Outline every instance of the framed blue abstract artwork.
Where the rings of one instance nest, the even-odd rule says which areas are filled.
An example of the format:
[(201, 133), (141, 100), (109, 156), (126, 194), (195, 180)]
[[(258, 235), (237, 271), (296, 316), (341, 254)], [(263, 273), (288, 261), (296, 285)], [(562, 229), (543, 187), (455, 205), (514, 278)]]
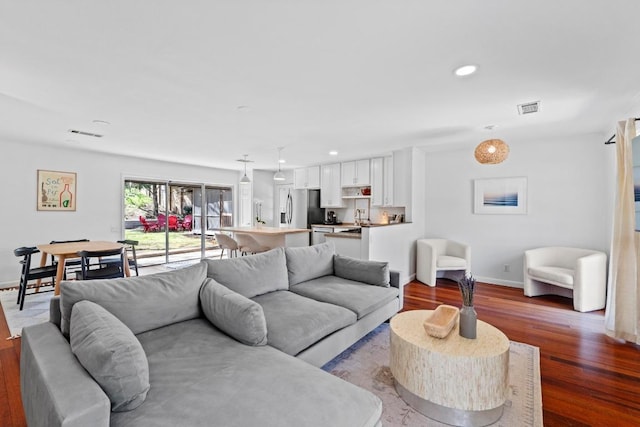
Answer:
[(474, 214), (527, 214), (527, 177), (512, 177), (507, 178), (478, 179), (474, 180)]

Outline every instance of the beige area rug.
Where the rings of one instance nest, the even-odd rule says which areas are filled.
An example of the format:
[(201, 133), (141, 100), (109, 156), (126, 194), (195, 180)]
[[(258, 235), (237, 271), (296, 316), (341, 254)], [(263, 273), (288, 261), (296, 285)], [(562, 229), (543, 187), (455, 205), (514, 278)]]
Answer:
[[(387, 427), (400, 426), (418, 427), (447, 426), (445, 424), (432, 420), (413, 409), (400, 398), (395, 389), (392, 375), (389, 368), (389, 324), (383, 324), (322, 368), (345, 380), (368, 390), (377, 395), (383, 402), (382, 424)], [(539, 427), (543, 426), (540, 375), (539, 348), (518, 342), (510, 341), (509, 374), (509, 393), (501, 420), (491, 425), (501, 427), (530, 426)]]
[[(49, 320), (49, 307), (50, 301), (54, 292), (40, 292), (40, 293), (26, 296), (22, 312), (18, 309), (20, 305), (16, 304), (18, 294), (17, 290), (0, 291), (0, 302), (12, 336), (4, 338), (14, 338), (20, 336), (23, 327), (31, 325), (45, 322)], [(40, 289), (48, 290), (51, 289), (48, 285)], [(29, 292), (34, 292), (30, 289)]]

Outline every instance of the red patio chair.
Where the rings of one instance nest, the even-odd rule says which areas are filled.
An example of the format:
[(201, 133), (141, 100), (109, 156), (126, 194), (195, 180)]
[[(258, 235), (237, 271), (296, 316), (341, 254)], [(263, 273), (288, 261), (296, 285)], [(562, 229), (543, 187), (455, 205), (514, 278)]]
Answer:
[(144, 232), (157, 231), (158, 231), (158, 224), (155, 222), (148, 222), (145, 217), (141, 216), (139, 216), (140, 223), (142, 224), (144, 228)]
[(168, 219), (168, 227), (169, 231), (177, 231), (179, 227), (179, 224), (177, 216), (173, 215), (170, 215)]
[(164, 231), (166, 223), (166, 215), (162, 214), (158, 214), (157, 217), (157, 224), (158, 230), (163, 231)]
[(182, 222), (182, 229), (185, 231), (191, 231), (192, 227), (192, 215), (189, 214), (185, 216)]

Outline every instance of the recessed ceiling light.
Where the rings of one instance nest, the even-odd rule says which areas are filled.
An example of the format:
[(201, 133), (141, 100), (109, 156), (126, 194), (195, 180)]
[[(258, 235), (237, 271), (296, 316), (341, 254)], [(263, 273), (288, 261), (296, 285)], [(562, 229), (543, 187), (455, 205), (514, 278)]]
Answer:
[(285, 159), (279, 159), (279, 161), (278, 162), (283, 164), (287, 162), (286, 161)]
[(96, 120), (92, 120), (92, 123), (100, 125), (110, 125), (111, 123), (105, 120), (95, 119)]
[(329, 155), (335, 156), (338, 155), (338, 151), (333, 150), (329, 152)]
[(470, 75), (476, 72), (477, 70), (477, 66), (475, 65), (465, 65), (455, 69), (454, 74), (461, 77)]

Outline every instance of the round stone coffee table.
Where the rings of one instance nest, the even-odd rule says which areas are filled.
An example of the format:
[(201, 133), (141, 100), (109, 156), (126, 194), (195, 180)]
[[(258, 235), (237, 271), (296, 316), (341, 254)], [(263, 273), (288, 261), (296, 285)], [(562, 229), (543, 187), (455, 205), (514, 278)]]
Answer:
[(508, 387), (509, 341), (505, 334), (496, 328), (478, 319), (476, 339), (467, 339), (459, 336), (457, 323), (446, 338), (441, 339), (429, 336), (423, 328), (423, 323), (432, 310), (414, 310), (397, 314), (390, 320), (390, 369), (395, 379), (397, 392), (412, 407), (426, 416), (444, 423), (460, 426), (483, 426), (494, 423), (501, 417)]

